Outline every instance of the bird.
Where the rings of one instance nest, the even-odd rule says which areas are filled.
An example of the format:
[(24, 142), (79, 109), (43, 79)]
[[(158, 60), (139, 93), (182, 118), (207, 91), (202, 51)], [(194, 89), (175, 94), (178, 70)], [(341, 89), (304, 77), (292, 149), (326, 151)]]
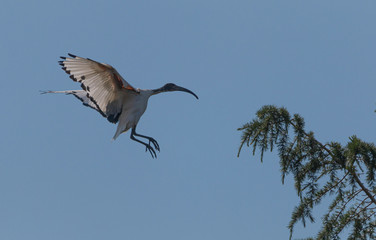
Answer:
[[(157, 157), (156, 151), (160, 152), (160, 147), (157, 141), (151, 137), (139, 134), (136, 131), (137, 124), (147, 108), (148, 101), (150, 97), (157, 94), (166, 92), (179, 91), (188, 93), (199, 99), (195, 93), (188, 89), (178, 86), (173, 83), (168, 83), (161, 87), (156, 89), (143, 89), (135, 88), (120, 75), (115, 68), (108, 64), (98, 62), (89, 58), (84, 58), (68, 53), (68, 57), (59, 57), (63, 60), (57, 61), (62, 68), (70, 77), (74, 81), (80, 83), (82, 90), (44, 91), (41, 94), (52, 93), (61, 93), (74, 96), (81, 101), (83, 105), (92, 108), (98, 112), (110, 122), (114, 124), (118, 123), (116, 131), (112, 139), (116, 140), (120, 134), (124, 133), (131, 129), (130, 138), (146, 147), (145, 151), (149, 151), (153, 159)], [(147, 143), (137, 138), (146, 139)]]

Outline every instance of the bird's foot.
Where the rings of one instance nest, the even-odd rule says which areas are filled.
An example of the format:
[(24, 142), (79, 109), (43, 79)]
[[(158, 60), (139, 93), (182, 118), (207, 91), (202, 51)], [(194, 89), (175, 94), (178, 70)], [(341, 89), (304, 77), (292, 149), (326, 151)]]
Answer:
[(154, 151), (153, 146), (152, 148), (149, 142), (149, 144), (144, 146), (146, 146), (145, 152), (149, 151), (152, 157), (153, 158), (157, 158), (157, 156), (155, 150)]
[(148, 138), (149, 142), (148, 146), (149, 144), (149, 147), (151, 142), (153, 144), (155, 149), (160, 152), (160, 148), (158, 142), (154, 139), (150, 137), (151, 138)]

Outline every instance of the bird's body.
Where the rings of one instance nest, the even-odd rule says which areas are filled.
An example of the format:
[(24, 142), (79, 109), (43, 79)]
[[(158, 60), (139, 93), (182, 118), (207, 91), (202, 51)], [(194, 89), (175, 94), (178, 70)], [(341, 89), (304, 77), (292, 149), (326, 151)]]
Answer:
[[(153, 144), (155, 149), (159, 151), (160, 149), (156, 140), (150, 137), (142, 135), (136, 133), (136, 127), (141, 117), (146, 110), (148, 101), (151, 96), (159, 93), (171, 91), (179, 91), (188, 92), (198, 98), (194, 93), (187, 89), (174, 85), (176, 84), (169, 83), (160, 88), (152, 90), (144, 90), (133, 87), (126, 81), (120, 75), (113, 67), (107, 64), (97, 62), (93, 60), (84, 58), (69, 54), (71, 58), (61, 57), (64, 61), (58, 61), (64, 71), (69, 74), (71, 79), (81, 83), (82, 90), (48, 91), (43, 93), (60, 93), (71, 94), (81, 100), (84, 105), (92, 108), (99, 112), (105, 118), (112, 123), (119, 123), (116, 132), (113, 138), (114, 140), (122, 133), (132, 128), (131, 139), (144, 145), (151, 154), (153, 158), (157, 156), (151, 144)], [(150, 143), (146, 143), (134, 137), (136, 136), (147, 139)]]
[(123, 100), (122, 113), (119, 118), (119, 123), (115, 134), (113, 138), (114, 140), (122, 133), (137, 125), (141, 117), (147, 109), (147, 104), (149, 99), (152, 94), (152, 90), (140, 90), (139, 94), (126, 94)]

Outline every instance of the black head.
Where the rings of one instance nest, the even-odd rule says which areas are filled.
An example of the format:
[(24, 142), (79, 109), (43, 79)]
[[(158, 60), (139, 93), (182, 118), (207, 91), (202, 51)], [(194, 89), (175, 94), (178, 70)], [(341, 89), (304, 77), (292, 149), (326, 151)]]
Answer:
[(186, 92), (191, 94), (197, 98), (198, 100), (198, 96), (194, 93), (191, 91), (187, 89), (176, 85), (172, 83), (168, 83), (166, 84), (162, 87), (163, 88), (157, 89), (155, 90), (155, 94), (157, 94), (161, 92), (179, 91)]
[(165, 89), (165, 91), (174, 91), (174, 88), (178, 86), (173, 83), (168, 83), (166, 84), (161, 88)]

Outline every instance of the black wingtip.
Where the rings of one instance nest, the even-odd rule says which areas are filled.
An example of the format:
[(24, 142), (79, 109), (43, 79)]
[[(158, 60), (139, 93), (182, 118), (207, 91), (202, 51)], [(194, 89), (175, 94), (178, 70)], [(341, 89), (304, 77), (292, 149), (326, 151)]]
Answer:
[(82, 82), (81, 87), (84, 91), (87, 91), (87, 88), (86, 87)]
[(77, 79), (72, 75), (70, 75), (70, 77), (73, 81), (77, 82)]
[(68, 54), (69, 56), (73, 58), (76, 58), (77, 56), (73, 54), (69, 53)]
[(64, 66), (64, 65), (63, 61), (58, 61), (59, 65)]
[(66, 57), (62, 56), (60, 56), (60, 58), (66, 60)]

